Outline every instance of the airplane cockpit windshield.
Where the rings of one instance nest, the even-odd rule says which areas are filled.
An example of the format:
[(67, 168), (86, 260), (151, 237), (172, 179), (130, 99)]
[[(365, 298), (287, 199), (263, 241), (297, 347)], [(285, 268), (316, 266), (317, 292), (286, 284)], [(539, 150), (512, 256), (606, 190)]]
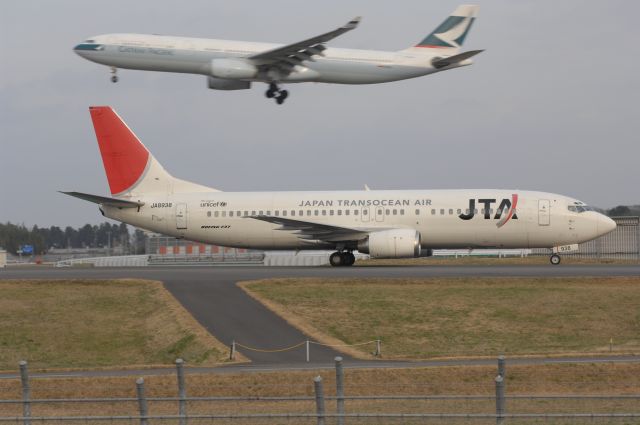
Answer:
[(591, 207), (583, 203), (575, 202), (574, 205), (568, 205), (568, 210), (572, 212), (582, 213), (583, 212), (587, 211), (591, 211), (595, 210)]

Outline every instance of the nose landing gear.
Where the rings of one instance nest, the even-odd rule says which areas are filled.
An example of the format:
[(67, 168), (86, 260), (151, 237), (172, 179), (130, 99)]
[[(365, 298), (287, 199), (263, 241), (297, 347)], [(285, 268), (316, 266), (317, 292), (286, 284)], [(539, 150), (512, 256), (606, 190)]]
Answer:
[(117, 75), (117, 68), (113, 67), (110, 67), (110, 71), (112, 75), (111, 78), (112, 83), (117, 83), (119, 79)]
[(556, 265), (560, 264), (561, 260), (561, 258), (558, 254), (554, 254), (550, 256), (550, 261), (552, 265)]
[(342, 266), (352, 266), (355, 262), (355, 257), (352, 252), (342, 251), (343, 252), (337, 251), (330, 255), (329, 261), (331, 265), (335, 267)]
[(280, 89), (276, 83), (270, 83), (268, 89), (265, 94), (267, 98), (275, 98), (277, 104), (283, 104), (288, 95), (289, 94), (287, 90)]

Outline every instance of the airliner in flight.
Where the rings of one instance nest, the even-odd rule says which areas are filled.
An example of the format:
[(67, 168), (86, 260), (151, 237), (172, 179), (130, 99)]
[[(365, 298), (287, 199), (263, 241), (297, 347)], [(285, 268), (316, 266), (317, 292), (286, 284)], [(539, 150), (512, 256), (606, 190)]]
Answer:
[(576, 249), (576, 244), (596, 238), (615, 229), (615, 222), (578, 200), (557, 194), (531, 191), (491, 189), (437, 190), (383, 190), (304, 192), (227, 192), (175, 178), (166, 171), (111, 107), (104, 106), (89, 107), (112, 197), (75, 192), (63, 193), (96, 203), (104, 216), (155, 232), (199, 242), (241, 248), (273, 250), (333, 249), (329, 262), (334, 266), (350, 266), (356, 261), (352, 251), (366, 253), (375, 258), (403, 258), (429, 256), (433, 249), (458, 248), (549, 248), (554, 251), (550, 261), (557, 265), (560, 261), (559, 253)]
[(118, 68), (206, 75), (209, 89), (226, 90), (250, 89), (252, 82), (262, 82), (270, 85), (265, 95), (282, 105), (289, 92), (280, 88), (280, 83), (315, 82), (345, 84), (372, 84), (389, 82), (418, 77), (472, 64), (471, 58), (483, 50), (459, 51), (477, 15), (478, 5), (461, 5), (436, 29), (416, 45), (399, 51), (382, 51), (330, 48), (326, 46), (327, 42), (357, 27), (360, 21), (359, 17), (353, 19), (343, 26), (332, 31), (288, 45), (142, 34), (108, 34), (91, 37), (74, 47), (74, 51), (83, 58), (111, 67), (113, 83), (119, 81), (116, 73)]

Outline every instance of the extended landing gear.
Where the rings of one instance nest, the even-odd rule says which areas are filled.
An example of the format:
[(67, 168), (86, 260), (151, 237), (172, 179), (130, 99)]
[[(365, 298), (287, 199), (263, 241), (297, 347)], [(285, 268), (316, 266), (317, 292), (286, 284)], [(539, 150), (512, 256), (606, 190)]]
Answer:
[(113, 67), (110, 67), (110, 71), (112, 75), (111, 78), (112, 83), (117, 83), (119, 79), (117, 75), (117, 68)]
[(561, 260), (561, 258), (558, 254), (554, 254), (550, 256), (550, 261), (552, 265), (556, 265), (560, 264)]
[(330, 256), (329, 261), (331, 265), (335, 267), (342, 266), (352, 266), (355, 262), (355, 257), (353, 253), (344, 251), (345, 252), (335, 252)]
[(270, 83), (268, 89), (265, 94), (267, 98), (275, 98), (277, 104), (283, 104), (285, 100), (288, 96), (288, 91), (286, 90), (280, 89), (276, 83)]

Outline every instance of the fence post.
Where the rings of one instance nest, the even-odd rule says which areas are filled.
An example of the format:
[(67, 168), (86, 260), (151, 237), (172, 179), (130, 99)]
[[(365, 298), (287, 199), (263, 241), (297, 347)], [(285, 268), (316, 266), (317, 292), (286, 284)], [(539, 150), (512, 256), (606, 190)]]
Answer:
[(27, 366), (27, 362), (23, 360), (19, 362), (20, 374), (22, 386), (23, 410), (23, 425), (30, 425), (31, 423), (30, 416), (31, 418), (31, 412), (30, 397), (31, 399), (29, 379)]
[(317, 418), (317, 425), (325, 425), (325, 408), (322, 379), (320, 375), (314, 378), (314, 385), (316, 402)]
[(310, 344), (309, 340), (306, 340), (306, 362), (309, 362), (310, 360)]
[(230, 360), (235, 360), (236, 344), (234, 339), (231, 344), (230, 353)]
[(148, 410), (147, 401), (145, 395), (144, 383), (144, 379), (141, 377), (136, 380), (136, 389), (138, 401), (139, 410), (140, 418), (140, 425), (148, 425)]
[(498, 374), (495, 379), (496, 403), (496, 424), (500, 425), (504, 423), (504, 415), (506, 412), (505, 400), (505, 396), (504, 377)]
[(336, 381), (336, 392), (337, 414), (339, 415), (337, 419), (337, 425), (344, 425), (345, 402), (344, 397), (344, 376), (343, 363), (342, 365), (343, 358), (339, 356), (335, 357)]
[(376, 357), (380, 357), (381, 355), (381, 340), (379, 339), (377, 340), (376, 341), (376, 350), (374, 356)]
[(501, 377), (506, 378), (506, 365), (505, 356), (503, 355), (499, 355), (498, 358), (498, 375), (503, 376)]
[(179, 425), (187, 425), (186, 412), (186, 393), (184, 371), (183, 367), (185, 362), (180, 358), (176, 360), (177, 378), (178, 387), (179, 407)]

